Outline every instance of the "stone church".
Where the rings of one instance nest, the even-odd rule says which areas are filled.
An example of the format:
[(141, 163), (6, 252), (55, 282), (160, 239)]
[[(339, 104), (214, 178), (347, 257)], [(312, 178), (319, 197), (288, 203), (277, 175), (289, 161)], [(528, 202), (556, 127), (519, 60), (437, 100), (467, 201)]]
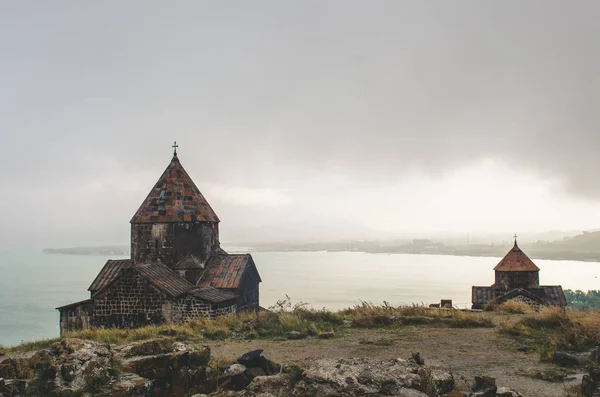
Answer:
[(519, 247), (515, 235), (515, 242), (513, 247), (494, 269), (495, 273), (495, 283), (491, 286), (472, 286), (472, 309), (483, 309), (487, 303), (502, 303), (512, 300), (523, 301), (535, 307), (548, 306), (558, 306), (563, 307), (567, 305), (566, 299), (561, 286), (539, 286), (539, 269), (534, 263)]
[(258, 310), (260, 277), (251, 254), (229, 254), (219, 247), (219, 219), (205, 198), (184, 169), (178, 157), (175, 144), (172, 160), (131, 220), (131, 258), (124, 260), (108, 260), (89, 288), (91, 299), (59, 307), (61, 332), (89, 327), (108, 327), (133, 328), (151, 324), (178, 323), (197, 317), (214, 317), (246, 310)]

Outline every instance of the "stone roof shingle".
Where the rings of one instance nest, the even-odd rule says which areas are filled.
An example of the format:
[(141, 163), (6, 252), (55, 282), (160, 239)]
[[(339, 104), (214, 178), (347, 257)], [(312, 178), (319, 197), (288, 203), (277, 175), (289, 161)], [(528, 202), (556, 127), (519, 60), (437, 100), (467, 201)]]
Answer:
[(498, 264), (494, 269), (496, 271), (517, 272), (520, 271), (539, 271), (539, 269), (533, 262), (518, 246), (516, 242), (515, 242), (514, 246)]
[(179, 161), (178, 157), (174, 155), (169, 165), (159, 179), (133, 217), (129, 223), (167, 223), (190, 222), (220, 222), (218, 217)]

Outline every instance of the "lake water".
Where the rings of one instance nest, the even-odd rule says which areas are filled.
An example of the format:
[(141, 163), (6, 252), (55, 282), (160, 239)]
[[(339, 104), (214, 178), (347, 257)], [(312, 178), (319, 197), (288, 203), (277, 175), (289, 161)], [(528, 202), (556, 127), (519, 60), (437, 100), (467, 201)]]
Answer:
[[(377, 303), (385, 301), (393, 304), (434, 303), (443, 298), (453, 299), (455, 305), (467, 308), (470, 304), (471, 285), (492, 285), (494, 276), (493, 269), (501, 258), (487, 258), (397, 254), (373, 254), (342, 252), (269, 252), (252, 253), (263, 281), (260, 287), (261, 306), (268, 307), (289, 294), (293, 302), (306, 302), (317, 308), (339, 309), (357, 304), (362, 300)], [(87, 289), (108, 258), (101, 256), (50, 255), (39, 252), (0, 252), (0, 344), (10, 345), (25, 341), (59, 336), (57, 306), (89, 298)], [(548, 285), (560, 284), (566, 289), (600, 289), (600, 263), (584, 262), (535, 260), (540, 269), (540, 283)]]

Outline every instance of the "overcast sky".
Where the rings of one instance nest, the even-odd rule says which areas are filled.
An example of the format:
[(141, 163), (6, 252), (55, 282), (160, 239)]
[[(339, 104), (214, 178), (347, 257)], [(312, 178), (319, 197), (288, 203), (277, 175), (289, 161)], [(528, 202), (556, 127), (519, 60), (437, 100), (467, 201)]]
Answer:
[(335, 237), (349, 231), (381, 231), (397, 235), (409, 233), (476, 232), (503, 233), (600, 228), (600, 1), (348, 1), (26, 1), (0, 1), (0, 164), (4, 173), (0, 203), (3, 212), (0, 246), (22, 245), (53, 246), (129, 243), (129, 220), (170, 160), (172, 141), (177, 140), (182, 163), (220, 217), (222, 239), (237, 237), (249, 228), (273, 225), (323, 230)]

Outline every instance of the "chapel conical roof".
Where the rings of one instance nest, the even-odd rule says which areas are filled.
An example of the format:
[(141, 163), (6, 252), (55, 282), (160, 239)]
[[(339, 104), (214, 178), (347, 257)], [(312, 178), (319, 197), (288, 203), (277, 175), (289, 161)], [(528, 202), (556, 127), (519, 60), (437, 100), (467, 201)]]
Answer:
[(517, 272), (520, 271), (538, 271), (540, 270), (534, 263), (518, 246), (516, 239), (513, 247), (506, 255), (498, 264), (494, 269), (496, 271)]
[(221, 222), (207, 201), (194, 183), (181, 164), (175, 152), (170, 163), (129, 223), (168, 223), (191, 222)]

